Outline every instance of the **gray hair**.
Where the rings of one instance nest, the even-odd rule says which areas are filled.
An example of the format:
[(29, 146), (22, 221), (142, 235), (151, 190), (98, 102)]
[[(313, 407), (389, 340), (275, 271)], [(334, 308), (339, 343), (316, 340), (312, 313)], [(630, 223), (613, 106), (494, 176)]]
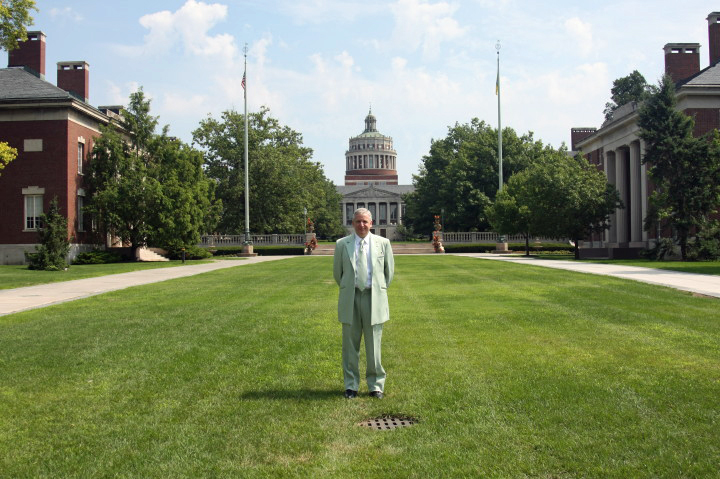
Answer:
[(353, 218), (354, 218), (359, 215), (365, 215), (369, 216), (371, 221), (372, 221), (372, 215), (370, 211), (368, 209), (364, 208), (359, 208), (354, 211)]

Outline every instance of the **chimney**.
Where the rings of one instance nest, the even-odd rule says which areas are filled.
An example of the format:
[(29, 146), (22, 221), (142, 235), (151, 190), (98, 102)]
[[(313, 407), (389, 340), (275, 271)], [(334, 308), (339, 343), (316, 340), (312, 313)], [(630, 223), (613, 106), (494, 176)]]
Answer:
[(711, 12), (707, 18), (708, 22), (709, 47), (710, 65), (713, 65), (720, 60), (720, 12)]
[(83, 101), (88, 103), (89, 95), (89, 65), (83, 61), (78, 61), (74, 62), (57, 62), (57, 86)]
[(675, 83), (687, 78), (699, 72), (700, 70), (699, 54), (700, 44), (696, 43), (669, 43), (664, 46), (665, 56), (665, 73), (669, 75)]
[(578, 143), (593, 134), (598, 130), (593, 127), (587, 127), (585, 128), (571, 128), (571, 151), (578, 151), (577, 145)]
[(28, 71), (43, 79), (45, 78), (45, 57), (46, 35), (40, 31), (27, 32), (27, 40), (19, 43), (19, 48), (9, 51), (8, 57), (8, 67), (23, 67)]

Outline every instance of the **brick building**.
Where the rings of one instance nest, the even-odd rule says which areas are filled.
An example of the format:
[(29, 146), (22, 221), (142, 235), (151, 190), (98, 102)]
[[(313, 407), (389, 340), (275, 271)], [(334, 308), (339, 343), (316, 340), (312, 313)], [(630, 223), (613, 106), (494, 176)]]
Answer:
[(9, 53), (8, 67), (0, 70), (0, 140), (17, 149), (18, 155), (0, 174), (0, 264), (24, 264), (24, 251), (33, 252), (38, 241), (39, 216), (47, 210), (52, 199), (57, 196), (61, 213), (68, 218), (68, 236), (72, 239), (71, 258), (81, 251), (91, 249), (88, 220), (82, 213), (84, 199), (83, 178), (94, 137), (100, 135), (99, 126), (107, 124), (117, 117), (118, 107), (93, 107), (88, 104), (89, 90), (89, 65), (85, 62), (58, 62), (57, 67), (57, 86), (45, 81), (45, 34), (38, 32), (28, 32), (28, 40)]
[[(639, 103), (632, 102), (621, 106), (615, 111), (611, 119), (605, 122), (600, 128), (571, 128), (571, 144), (573, 150), (581, 150), (590, 162), (605, 172), (609, 183), (614, 184), (626, 208), (617, 210), (611, 217), (611, 228), (581, 245), (581, 256), (635, 257), (642, 249), (654, 246), (657, 233), (643, 230), (643, 223), (648, 211), (648, 197), (652, 187), (648, 178), (645, 165), (641, 163), (645, 146), (640, 138), (637, 123)], [(669, 43), (664, 46), (665, 71), (676, 83), (678, 109), (695, 118), (695, 136), (703, 135), (720, 127), (720, 12), (713, 12), (707, 17), (709, 42), (709, 67), (700, 70), (700, 43)]]

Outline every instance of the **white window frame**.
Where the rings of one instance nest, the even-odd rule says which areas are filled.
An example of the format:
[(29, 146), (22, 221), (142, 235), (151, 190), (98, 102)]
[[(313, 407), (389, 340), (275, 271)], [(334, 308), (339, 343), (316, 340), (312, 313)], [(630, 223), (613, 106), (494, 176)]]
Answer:
[(77, 199), (76, 203), (77, 213), (77, 232), (85, 232), (84, 223), (84, 212), (83, 210), (84, 206), (85, 192), (83, 189), (79, 189), (77, 193)]
[(77, 171), (79, 175), (83, 175), (83, 165), (85, 154), (85, 140), (83, 137), (79, 137), (78, 140), (77, 164)]
[[(24, 197), (24, 226), (23, 231), (37, 231), (42, 226), (40, 217), (43, 213), (43, 202), (44, 194), (26, 194)], [(39, 206), (39, 212), (37, 211)]]

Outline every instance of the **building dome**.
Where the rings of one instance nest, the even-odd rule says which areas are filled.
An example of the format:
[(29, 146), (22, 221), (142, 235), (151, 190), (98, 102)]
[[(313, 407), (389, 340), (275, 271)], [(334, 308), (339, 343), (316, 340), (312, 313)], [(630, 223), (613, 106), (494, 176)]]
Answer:
[(397, 185), (398, 179), (396, 165), (396, 158), (397, 154), (393, 147), (393, 138), (382, 134), (377, 130), (377, 120), (370, 110), (365, 119), (365, 130), (359, 135), (349, 139), (349, 148), (346, 152), (346, 166), (345, 185), (369, 185), (373, 184), (386, 185)]

